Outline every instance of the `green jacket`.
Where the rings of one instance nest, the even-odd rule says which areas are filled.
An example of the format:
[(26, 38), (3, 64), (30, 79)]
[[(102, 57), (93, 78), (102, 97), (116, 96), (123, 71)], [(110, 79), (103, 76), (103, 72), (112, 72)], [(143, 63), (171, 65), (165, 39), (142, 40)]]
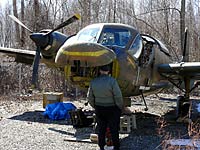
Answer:
[(88, 90), (87, 96), (87, 100), (88, 100), (90, 105), (91, 105), (94, 109), (95, 105), (100, 106), (113, 106), (117, 105), (121, 110), (123, 107), (123, 99), (121, 91), (117, 82), (114, 78), (109, 76), (110, 75), (100, 75), (100, 76), (96, 78), (91, 81), (90, 86)]

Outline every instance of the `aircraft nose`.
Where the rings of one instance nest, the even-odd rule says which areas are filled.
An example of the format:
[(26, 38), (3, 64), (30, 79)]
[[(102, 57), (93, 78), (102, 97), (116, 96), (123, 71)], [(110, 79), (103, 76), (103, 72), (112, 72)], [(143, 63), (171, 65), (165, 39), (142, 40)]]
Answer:
[(68, 64), (73, 66), (74, 65), (74, 61), (79, 61), (81, 66), (84, 67), (89, 67), (100, 66), (105, 65), (111, 63), (115, 58), (116, 60), (116, 55), (114, 51), (104, 46), (97, 43), (85, 43), (81, 42), (83, 43), (75, 43), (65, 46), (61, 47), (57, 54), (55, 61), (57, 63), (63, 65), (68, 65)]
[(48, 40), (49, 40), (48, 36), (43, 33), (34, 33), (30, 35), (30, 37), (36, 44), (36, 45), (41, 47), (42, 48), (46, 47), (48, 44)]

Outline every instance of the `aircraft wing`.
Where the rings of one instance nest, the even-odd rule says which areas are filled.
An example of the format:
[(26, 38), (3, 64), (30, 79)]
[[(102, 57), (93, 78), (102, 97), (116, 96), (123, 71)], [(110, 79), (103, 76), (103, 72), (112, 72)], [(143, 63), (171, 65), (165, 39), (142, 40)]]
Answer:
[(0, 53), (2, 53), (12, 57), (15, 57), (15, 61), (18, 62), (28, 64), (32, 64), (35, 56), (35, 51), (27, 50), (18, 49), (10, 48), (0, 47)]
[(167, 77), (172, 76), (182, 78), (187, 77), (187, 78), (199, 80), (200, 78), (200, 62), (183, 62), (179, 63), (163, 64), (158, 65), (158, 72), (162, 75), (166, 76)]

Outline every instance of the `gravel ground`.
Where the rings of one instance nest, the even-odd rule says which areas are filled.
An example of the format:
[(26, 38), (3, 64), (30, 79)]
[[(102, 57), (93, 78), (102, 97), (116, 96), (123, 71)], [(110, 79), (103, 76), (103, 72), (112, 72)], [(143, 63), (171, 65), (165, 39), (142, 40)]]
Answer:
[[(67, 120), (57, 121), (52, 121), (43, 116), (44, 109), (42, 107), (42, 95), (35, 95), (31, 96), (0, 96), (0, 150), (64, 150), (62, 149), (71, 150), (97, 150), (98, 148), (97, 144), (64, 141), (65, 139), (74, 137), (78, 138), (87, 139), (93, 131), (93, 127), (75, 129)], [(176, 123), (174, 117), (175, 113), (174, 109), (176, 105), (175, 96), (164, 94), (159, 94), (161, 101), (154, 95), (146, 98), (149, 109), (146, 113), (144, 109), (143, 101), (139, 98), (132, 99), (132, 106), (130, 109), (136, 113), (137, 123), (137, 129), (135, 129), (129, 134), (120, 134), (121, 142), (121, 150), (159, 150), (164, 149), (162, 144), (165, 139), (178, 138), (188, 138), (187, 128), (187, 124), (180, 123)], [(71, 101), (78, 107), (84, 107), (84, 100), (80, 100), (78, 101)], [(89, 106), (85, 109), (92, 109)]]

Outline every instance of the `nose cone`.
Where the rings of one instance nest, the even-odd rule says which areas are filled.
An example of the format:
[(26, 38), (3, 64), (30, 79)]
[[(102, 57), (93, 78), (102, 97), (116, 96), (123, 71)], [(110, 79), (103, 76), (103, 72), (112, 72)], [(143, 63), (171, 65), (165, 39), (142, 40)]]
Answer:
[(34, 33), (30, 35), (30, 37), (36, 44), (36, 45), (41, 47), (42, 48), (46, 47), (48, 44), (49, 39), (48, 36), (43, 33)]
[(69, 65), (67, 64), (74, 66), (74, 61), (80, 61), (80, 65), (83, 67), (89, 67), (100, 66), (105, 65), (111, 63), (115, 58), (116, 60), (116, 55), (113, 50), (110, 49), (104, 46), (97, 43), (85, 43), (81, 42), (83, 43), (74, 43), (69, 45), (65, 45), (59, 49), (55, 61), (57, 64), (64, 65)]

